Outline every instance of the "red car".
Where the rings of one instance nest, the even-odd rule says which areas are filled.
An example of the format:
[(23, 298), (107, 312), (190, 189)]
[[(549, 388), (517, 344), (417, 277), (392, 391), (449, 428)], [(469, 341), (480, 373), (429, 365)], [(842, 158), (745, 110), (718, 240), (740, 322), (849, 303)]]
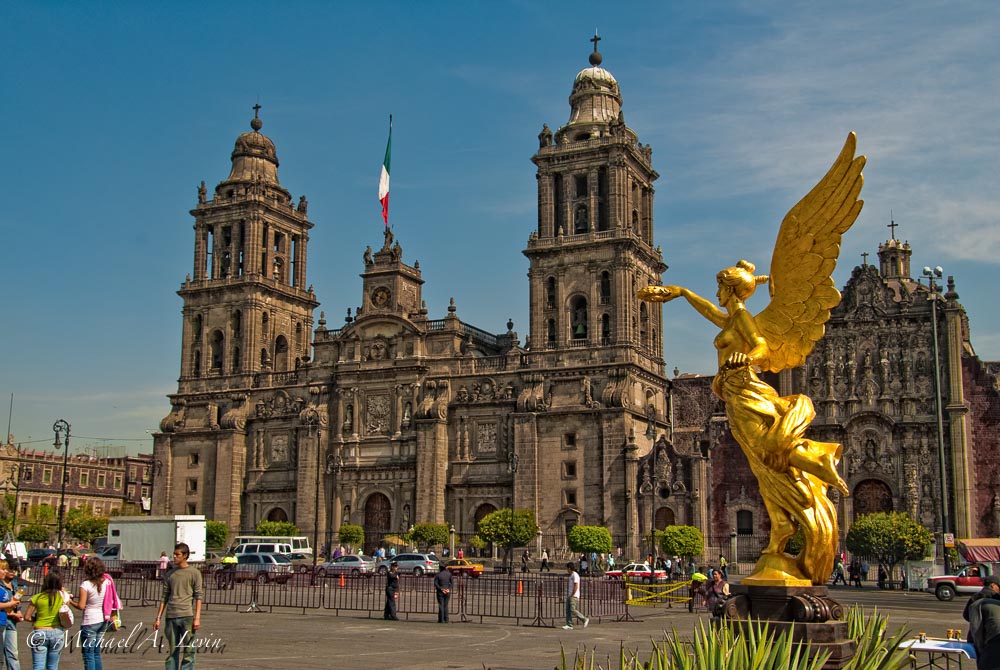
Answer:
[(668, 577), (666, 571), (662, 570), (651, 570), (647, 563), (631, 563), (618, 570), (607, 571), (605, 574), (608, 579), (622, 579), (623, 574), (632, 582), (640, 581), (645, 584), (649, 584), (654, 582), (663, 583), (668, 581)]
[(484, 570), (484, 565), (473, 563), (465, 559), (455, 559), (450, 561), (446, 564), (446, 568), (454, 575), (465, 575), (473, 577), (477, 577), (481, 576)]

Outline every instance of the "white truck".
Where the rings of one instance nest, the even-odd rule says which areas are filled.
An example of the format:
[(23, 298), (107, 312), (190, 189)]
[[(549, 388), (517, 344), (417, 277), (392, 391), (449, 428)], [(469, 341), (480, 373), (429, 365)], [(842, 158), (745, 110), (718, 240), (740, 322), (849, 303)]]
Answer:
[(147, 568), (158, 561), (163, 551), (172, 560), (173, 547), (182, 541), (190, 547), (189, 561), (195, 563), (205, 561), (206, 541), (206, 520), (204, 515), (174, 515), (170, 516), (139, 516), (111, 517), (108, 527), (108, 543), (101, 555), (106, 562), (118, 561), (118, 568), (129, 573), (138, 565), (146, 564)]

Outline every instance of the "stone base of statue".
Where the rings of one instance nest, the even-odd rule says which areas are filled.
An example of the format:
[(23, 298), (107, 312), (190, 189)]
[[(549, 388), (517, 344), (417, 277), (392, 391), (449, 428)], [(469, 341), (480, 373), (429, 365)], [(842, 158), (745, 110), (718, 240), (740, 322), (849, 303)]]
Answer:
[(789, 630), (794, 643), (810, 644), (811, 657), (823, 652), (829, 652), (830, 656), (823, 668), (833, 670), (844, 667), (856, 652), (856, 643), (848, 637), (847, 623), (839, 620), (844, 614), (842, 605), (829, 598), (827, 586), (781, 586), (731, 585), (732, 596), (724, 602), (722, 616), (740, 627), (765, 623), (776, 635)]

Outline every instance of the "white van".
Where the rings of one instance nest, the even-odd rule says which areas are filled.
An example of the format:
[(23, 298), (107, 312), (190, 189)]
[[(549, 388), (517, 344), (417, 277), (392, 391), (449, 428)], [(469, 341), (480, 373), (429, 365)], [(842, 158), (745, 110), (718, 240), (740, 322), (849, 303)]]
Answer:
[(255, 554), (259, 553), (266, 554), (288, 554), (292, 553), (292, 547), (289, 543), (273, 542), (266, 542), (262, 543), (247, 543), (239, 545), (233, 548), (237, 557), (246, 554)]
[(233, 541), (232, 546), (238, 553), (248, 553), (247, 550), (239, 550), (240, 546), (246, 544), (277, 543), (287, 544), (291, 546), (291, 551), (287, 552), (276, 552), (279, 553), (301, 553), (312, 556), (313, 550), (310, 544), (308, 536), (268, 536), (246, 535), (244, 536), (236, 536)]

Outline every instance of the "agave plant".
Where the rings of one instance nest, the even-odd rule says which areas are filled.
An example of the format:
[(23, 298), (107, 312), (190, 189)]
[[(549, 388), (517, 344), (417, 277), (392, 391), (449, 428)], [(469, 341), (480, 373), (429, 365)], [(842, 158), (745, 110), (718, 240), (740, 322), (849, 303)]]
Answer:
[[(566, 650), (562, 650), (562, 670), (658, 670), (819, 670), (829, 658), (827, 651), (812, 655), (809, 644), (795, 643), (787, 630), (776, 634), (765, 622), (752, 622), (741, 628), (732, 625), (708, 626), (700, 619), (690, 639), (681, 638), (674, 629), (661, 642), (653, 641), (648, 660), (643, 660), (638, 653), (627, 650), (621, 645), (616, 667), (609, 656), (606, 661), (607, 665), (598, 665), (595, 652), (577, 652), (571, 665), (567, 665)], [(908, 665), (907, 652), (899, 646), (908, 634), (903, 628), (888, 637), (888, 618), (875, 610), (868, 616), (856, 605), (847, 614), (848, 636), (857, 643), (857, 651), (844, 670), (900, 670)]]

